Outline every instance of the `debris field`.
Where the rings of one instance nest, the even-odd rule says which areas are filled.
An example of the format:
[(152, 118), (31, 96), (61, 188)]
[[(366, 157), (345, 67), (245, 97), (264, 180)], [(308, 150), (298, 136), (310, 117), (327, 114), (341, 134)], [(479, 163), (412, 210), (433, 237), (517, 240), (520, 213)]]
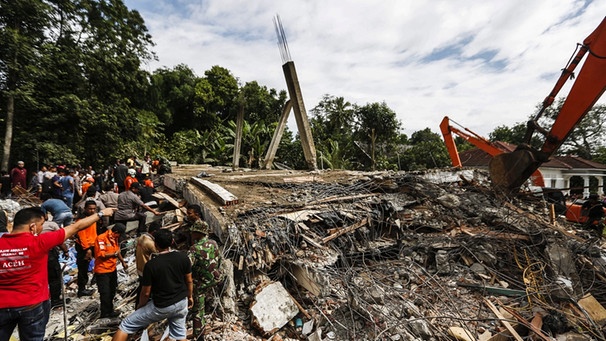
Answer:
[[(205, 217), (223, 249), (226, 281), (209, 292), (205, 340), (581, 340), (604, 339), (603, 327), (606, 323), (606, 271), (602, 240), (590, 236), (589, 232), (558, 217), (550, 219), (549, 209), (541, 196), (523, 193), (516, 196), (506, 196), (491, 189), (486, 172), (470, 169), (447, 169), (422, 172), (276, 171), (233, 171), (229, 168), (180, 166), (163, 179), (164, 209), (172, 212), (164, 216), (164, 225), (175, 228), (183, 218), (183, 205), (197, 203), (203, 206)], [(72, 299), (66, 311), (69, 338), (85, 340), (110, 338), (121, 319), (98, 319), (98, 296), (78, 298), (68, 294)], [(121, 270), (116, 306), (124, 318), (134, 308), (134, 291), (137, 279), (133, 256), (134, 243), (131, 238), (124, 245), (130, 265), (127, 271)], [(47, 335), (51, 338), (63, 338), (63, 308), (56, 308), (53, 312)], [(159, 323), (137, 338), (159, 340), (165, 327)], [(74, 283), (66, 285), (68, 292), (76, 292)]]

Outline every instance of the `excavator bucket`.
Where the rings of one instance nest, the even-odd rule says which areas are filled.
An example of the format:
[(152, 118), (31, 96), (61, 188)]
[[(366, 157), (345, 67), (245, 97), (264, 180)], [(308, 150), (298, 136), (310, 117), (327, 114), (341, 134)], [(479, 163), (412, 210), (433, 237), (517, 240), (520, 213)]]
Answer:
[(532, 151), (523, 149), (508, 153), (502, 153), (493, 157), (489, 164), (489, 171), (493, 186), (498, 189), (503, 190), (508, 192), (517, 191), (524, 183), (539, 167), (543, 161), (539, 161), (539, 159)]

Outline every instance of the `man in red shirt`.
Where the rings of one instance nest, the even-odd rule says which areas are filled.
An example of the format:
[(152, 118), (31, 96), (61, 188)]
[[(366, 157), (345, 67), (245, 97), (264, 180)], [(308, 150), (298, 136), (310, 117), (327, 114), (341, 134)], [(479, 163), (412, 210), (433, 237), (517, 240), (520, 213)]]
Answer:
[(15, 167), (11, 170), (10, 174), (11, 180), (11, 187), (15, 187), (18, 185), (25, 189), (27, 188), (26, 177), (27, 179), (27, 171), (24, 167), (24, 162), (20, 160), (17, 164), (17, 167)]
[(45, 219), (45, 214), (40, 208), (31, 207), (20, 210), (16, 214), (13, 221), (14, 228), (10, 234), (4, 234), (0, 239), (0, 340), (9, 340), (15, 327), (18, 326), (20, 340), (43, 340), (50, 311), (48, 276), (47, 266), (48, 258), (48, 253), (52, 248), (61, 244), (78, 231), (90, 225), (104, 215), (113, 215), (114, 209), (107, 208), (97, 215), (93, 215), (61, 229), (40, 235)]

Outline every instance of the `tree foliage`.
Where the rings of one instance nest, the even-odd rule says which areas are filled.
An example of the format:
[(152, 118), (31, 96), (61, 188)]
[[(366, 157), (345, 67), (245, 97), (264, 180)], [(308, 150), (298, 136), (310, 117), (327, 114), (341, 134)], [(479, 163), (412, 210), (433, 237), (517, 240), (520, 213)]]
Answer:
[(421, 170), (425, 169), (446, 167), (451, 164), (447, 149), (440, 135), (431, 131), (428, 127), (412, 134), (410, 138), (410, 147), (405, 152), (403, 156), (406, 167), (405, 170)]
[[(236, 132), (235, 121), (238, 113), (244, 111), (244, 119), (240, 164), (255, 168), (264, 157), (287, 101), (287, 91), (268, 88), (254, 80), (242, 83), (231, 71), (219, 65), (211, 66), (199, 76), (189, 66), (181, 64), (148, 72), (140, 67), (155, 56), (151, 53), (153, 42), (139, 13), (128, 9), (122, 0), (0, 0), (0, 110), (5, 136), (5, 170), (10, 160), (23, 159), (29, 164), (62, 162), (101, 165), (126, 154), (161, 154), (181, 163), (210, 163), (216, 165), (229, 165), (232, 161)], [(413, 133), (410, 138), (401, 132), (403, 125), (398, 116), (384, 101), (358, 105), (343, 97), (326, 94), (310, 112), (310, 122), (320, 164), (325, 168), (369, 170), (374, 169), (414, 170), (449, 166), (449, 158), (440, 136), (427, 128)], [(595, 155), (598, 160), (606, 155), (601, 136), (605, 109), (596, 108), (571, 136), (563, 150)], [(306, 164), (298, 135), (286, 128), (274, 161), (287, 167), (304, 168)], [(490, 138), (519, 144), (526, 128), (520, 124), (513, 127), (497, 127)], [(7, 134), (15, 130), (14, 138)]]
[[(574, 154), (586, 159), (591, 160), (596, 153), (597, 148), (605, 146), (604, 138), (606, 135), (606, 105), (599, 104), (590, 109), (585, 116), (572, 130), (560, 148), (558, 153), (563, 154)], [(545, 110), (544, 118), (540, 124), (545, 127), (551, 127), (557, 116), (560, 112), (565, 101), (565, 98), (560, 98), (551, 106)]]

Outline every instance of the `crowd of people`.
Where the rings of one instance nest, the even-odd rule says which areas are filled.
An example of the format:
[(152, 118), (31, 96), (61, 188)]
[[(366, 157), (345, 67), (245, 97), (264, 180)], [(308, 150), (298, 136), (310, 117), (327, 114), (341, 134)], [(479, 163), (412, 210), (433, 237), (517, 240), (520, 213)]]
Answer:
[(114, 164), (101, 171), (95, 171), (92, 166), (84, 167), (77, 165), (69, 166), (62, 164), (50, 165), (42, 164), (38, 170), (28, 172), (23, 161), (18, 161), (14, 168), (9, 172), (5, 171), (0, 171), (0, 195), (4, 198), (10, 198), (15, 187), (20, 187), (39, 197), (43, 193), (47, 193), (53, 198), (64, 200), (68, 206), (81, 199), (89, 187), (94, 187), (99, 192), (106, 190), (107, 186), (111, 185), (113, 190), (120, 192), (127, 190), (132, 183), (139, 182), (144, 184), (151, 183), (153, 178), (158, 175), (163, 175), (171, 172), (170, 162), (164, 157), (158, 156), (152, 160), (151, 156), (148, 154), (142, 159), (132, 156), (125, 159), (117, 159)]
[[(68, 297), (61, 297), (62, 271), (59, 261), (61, 254), (68, 255), (68, 244), (73, 244), (76, 251), (77, 277), (77, 297), (90, 296), (95, 292), (90, 287), (89, 268), (94, 261), (93, 274), (99, 296), (100, 318), (118, 318), (121, 312), (115, 310), (114, 301), (118, 284), (118, 264), (128, 270), (119, 242), (127, 236), (127, 222), (137, 220), (136, 238), (135, 259), (139, 283), (137, 290), (136, 310), (122, 320), (113, 340), (125, 340), (154, 322), (167, 319), (170, 339), (185, 340), (187, 316), (192, 317), (193, 335), (195, 339), (203, 339), (206, 290), (222, 282), (221, 261), (218, 243), (212, 239), (208, 224), (203, 219), (202, 208), (198, 205), (187, 206), (187, 217), (174, 236), (170, 229), (162, 228), (162, 220), (155, 220), (148, 225), (146, 211), (156, 216), (164, 214), (153, 199), (154, 186), (151, 178), (153, 166), (146, 167), (134, 158), (129, 158), (125, 163), (120, 160), (103, 174), (96, 173), (91, 168), (44, 166), (35, 175), (30, 188), (42, 201), (42, 205), (20, 209), (14, 216), (12, 231), (0, 235), (0, 341), (8, 340), (17, 326), (20, 340), (43, 340), (51, 309), (71, 303)], [(14, 185), (12, 170), (10, 187), (22, 186), (27, 174), (24, 163), (18, 162)]]

